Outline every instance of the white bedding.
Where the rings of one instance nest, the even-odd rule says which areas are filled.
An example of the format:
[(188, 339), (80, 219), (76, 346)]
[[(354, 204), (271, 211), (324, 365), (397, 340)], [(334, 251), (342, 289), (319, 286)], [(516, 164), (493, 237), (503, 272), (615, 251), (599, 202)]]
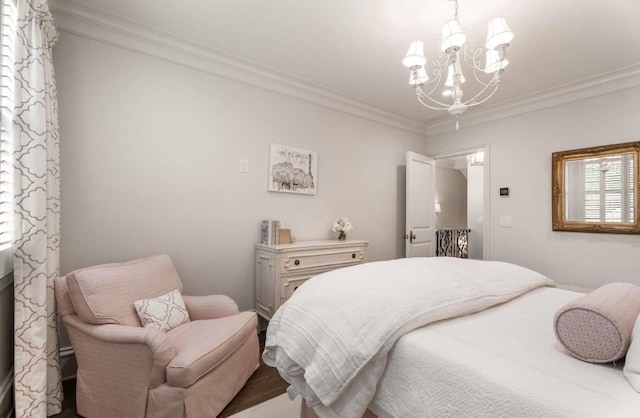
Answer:
[(415, 330), (399, 339), (389, 355), (387, 366), (370, 409), (382, 418), (395, 417), (411, 418), (434, 417), (541, 417), (611, 418), (640, 417), (640, 394), (636, 393), (622, 375), (622, 365), (602, 365), (585, 363), (565, 354), (557, 343), (553, 331), (553, 316), (560, 307), (581, 295), (567, 290), (540, 288), (507, 303), (468, 316), (446, 320)]
[(359, 418), (375, 394), (377, 384), (384, 370), (388, 352), (399, 337), (416, 328), (435, 321), (475, 312), (516, 297), (539, 286), (554, 285), (553, 281), (533, 271), (507, 263), (467, 260), (452, 258), (416, 258), (364, 264), (323, 274), (308, 281), (276, 312), (269, 325), (263, 358), (266, 364), (277, 367), (281, 375), (291, 384), (290, 394), (300, 393), (320, 417)]

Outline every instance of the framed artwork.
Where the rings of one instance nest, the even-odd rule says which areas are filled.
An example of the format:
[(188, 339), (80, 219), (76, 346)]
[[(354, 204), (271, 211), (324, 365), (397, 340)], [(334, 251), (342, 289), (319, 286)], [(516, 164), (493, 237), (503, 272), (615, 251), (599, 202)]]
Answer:
[(317, 152), (273, 143), (270, 146), (269, 179), (268, 191), (316, 195), (317, 187)]

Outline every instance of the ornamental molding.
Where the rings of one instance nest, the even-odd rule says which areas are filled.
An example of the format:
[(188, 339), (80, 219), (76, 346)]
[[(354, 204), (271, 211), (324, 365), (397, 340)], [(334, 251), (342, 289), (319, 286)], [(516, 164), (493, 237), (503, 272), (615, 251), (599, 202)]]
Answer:
[(427, 127), (425, 123), (390, 112), (358, 99), (234, 56), (210, 49), (202, 45), (132, 20), (126, 19), (71, 0), (53, 0), (50, 5), (56, 27), (61, 31), (97, 41), (203, 72), (277, 93), (293, 98), (349, 114), (406, 131), (426, 136)]
[[(460, 119), (461, 130), (473, 126), (544, 109), (632, 88), (640, 86), (640, 65), (636, 65), (605, 73), (600, 75), (547, 90), (489, 107), (474, 109), (464, 114)], [(429, 119), (427, 135), (430, 136), (455, 130), (449, 115), (444, 115), (437, 118)]]
[[(390, 112), (358, 99), (234, 56), (210, 49), (202, 45), (132, 20), (111, 14), (73, 0), (51, 0), (51, 10), (57, 28), (61, 31), (159, 59), (216, 76), (256, 87), (406, 131), (425, 136), (430, 136), (455, 130), (449, 115), (431, 118), (423, 122)], [(460, 119), (461, 129), (526, 113), (640, 86), (640, 65), (635, 65), (488, 107), (472, 109)]]

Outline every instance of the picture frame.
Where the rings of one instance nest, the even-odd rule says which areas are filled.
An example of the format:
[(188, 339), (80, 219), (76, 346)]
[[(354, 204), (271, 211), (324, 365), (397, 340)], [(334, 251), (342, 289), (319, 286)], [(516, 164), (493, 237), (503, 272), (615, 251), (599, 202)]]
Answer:
[(280, 144), (270, 143), (270, 154), (268, 180), (268, 190), (274, 192), (314, 195), (317, 193), (317, 184), (318, 178), (317, 174), (318, 156), (316, 151), (302, 149)]

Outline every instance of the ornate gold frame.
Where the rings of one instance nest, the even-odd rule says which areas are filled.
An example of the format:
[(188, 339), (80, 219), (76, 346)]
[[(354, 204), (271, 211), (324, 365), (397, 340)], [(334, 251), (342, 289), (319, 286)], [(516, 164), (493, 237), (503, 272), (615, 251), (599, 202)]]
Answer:
[[(638, 166), (640, 154), (640, 141), (602, 146), (552, 153), (552, 230), (558, 231), (599, 233), (640, 234), (640, 217), (638, 200), (640, 196), (640, 171)], [(633, 153), (635, 186), (635, 199), (634, 222), (626, 223), (616, 223), (569, 221), (565, 219), (564, 209), (565, 205), (564, 199), (565, 169), (565, 162), (569, 160), (600, 157), (608, 155), (622, 154)]]

